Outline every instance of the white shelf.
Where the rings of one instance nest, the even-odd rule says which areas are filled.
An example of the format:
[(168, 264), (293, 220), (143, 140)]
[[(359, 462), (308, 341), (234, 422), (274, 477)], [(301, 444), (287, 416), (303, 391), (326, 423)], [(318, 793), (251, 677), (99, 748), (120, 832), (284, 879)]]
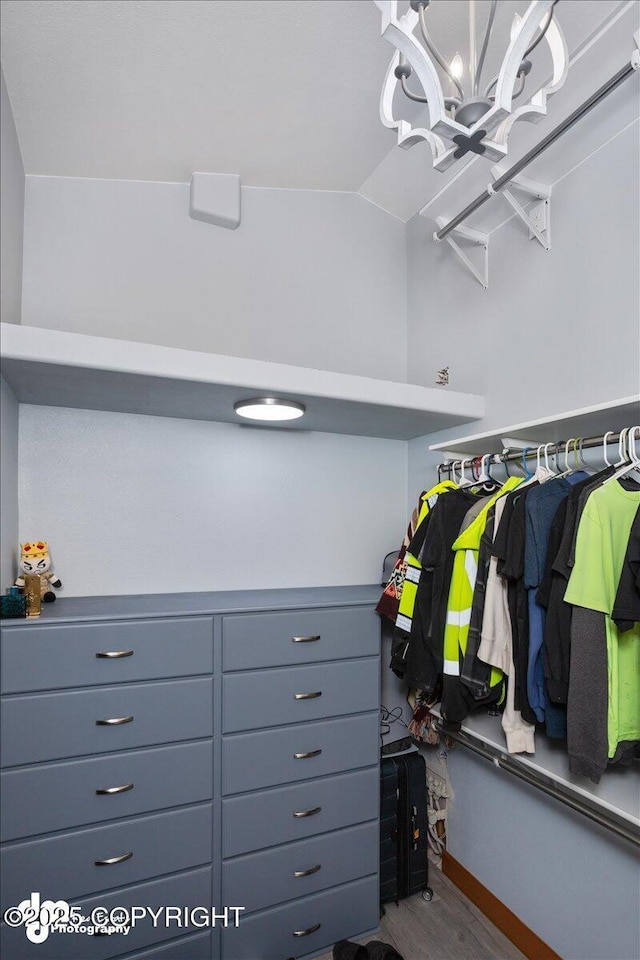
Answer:
[(307, 407), (306, 416), (283, 429), (315, 431), (406, 440), (481, 418), (484, 414), (484, 398), (476, 395), (321, 370), (11, 324), (1, 324), (3, 374), (22, 403), (123, 412), (177, 418), (239, 423), (233, 410), (234, 402), (254, 395), (270, 395), (302, 401)]
[(585, 777), (574, 775), (570, 771), (565, 745), (552, 741), (541, 735), (536, 737), (535, 754), (508, 754), (499, 718), (479, 713), (467, 718), (461, 725), (462, 732), (493, 749), (505, 759), (520, 765), (533, 775), (549, 779), (559, 787), (592, 805), (608, 811), (631, 825), (636, 829), (640, 829), (640, 770), (635, 767), (609, 767), (602, 776), (599, 784), (595, 784)]
[(640, 420), (640, 397), (636, 395), (581, 408), (540, 419), (503, 427), (479, 434), (453, 438), (428, 447), (433, 451), (449, 451), (453, 453), (480, 455), (486, 453), (500, 453), (502, 449), (502, 437), (515, 438), (530, 442), (531, 447), (541, 443), (565, 441), (572, 438), (600, 435), (609, 430), (618, 431), (624, 427), (638, 424)]

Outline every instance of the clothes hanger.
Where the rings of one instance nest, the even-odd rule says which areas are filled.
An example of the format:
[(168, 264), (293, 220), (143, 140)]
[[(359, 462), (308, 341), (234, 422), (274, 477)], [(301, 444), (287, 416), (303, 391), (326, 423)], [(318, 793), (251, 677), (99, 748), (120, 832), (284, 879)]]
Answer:
[(480, 471), (478, 479), (478, 482), (483, 484), (483, 489), (488, 492), (492, 492), (498, 490), (503, 484), (490, 475), (489, 465), (492, 459), (493, 454), (485, 454), (480, 459)]
[(544, 445), (544, 452), (545, 468), (548, 470), (551, 477), (555, 477), (557, 475), (555, 471), (550, 467), (549, 460), (549, 448), (555, 445), (552, 443), (548, 443)]
[(555, 475), (546, 465), (542, 465), (541, 458), (542, 451), (545, 445), (542, 444), (537, 447), (536, 454), (536, 469), (533, 475), (538, 482), (543, 483), (555, 476)]
[(607, 431), (603, 436), (603, 459), (606, 466), (609, 467), (612, 465), (609, 461), (607, 455), (607, 440), (609, 436), (614, 434), (614, 431)]
[(616, 464), (616, 472), (606, 480), (603, 486), (615, 480), (621, 479), (622, 477), (635, 474), (634, 479), (640, 480), (640, 458), (637, 453), (636, 448), (636, 436), (640, 439), (640, 426), (635, 426), (621, 431), (619, 439), (619, 451), (621, 441), (623, 448), (626, 440), (626, 461)]
[(525, 475), (525, 479), (529, 480), (533, 479), (534, 475), (528, 468), (526, 462), (526, 455), (534, 449), (528, 447), (523, 449), (522, 453), (521, 462), (522, 468)]
[(472, 485), (472, 481), (467, 478), (465, 472), (465, 464), (471, 461), (467, 459), (463, 459), (460, 463), (460, 474), (459, 487), (467, 487)]
[(578, 468), (590, 475), (596, 474), (597, 469), (588, 465), (584, 459), (583, 450), (583, 446), (584, 438), (579, 438), (578, 445), (578, 456), (579, 464)]
[(562, 478), (574, 472), (574, 468), (569, 466), (569, 448), (570, 444), (574, 443), (574, 437), (566, 441), (564, 449), (565, 465), (565, 470), (558, 475)]

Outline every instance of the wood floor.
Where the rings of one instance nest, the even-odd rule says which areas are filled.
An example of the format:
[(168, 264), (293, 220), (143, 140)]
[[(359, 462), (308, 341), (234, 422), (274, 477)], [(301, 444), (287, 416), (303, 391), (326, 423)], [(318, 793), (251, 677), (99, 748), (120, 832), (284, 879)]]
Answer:
[[(441, 871), (431, 864), (429, 881), (434, 895), (431, 902), (425, 902), (420, 894), (404, 900), (397, 906), (393, 903), (386, 905), (386, 915), (382, 918), (380, 933), (367, 939), (377, 939), (392, 944), (405, 960), (527, 960), (524, 956), (458, 889)], [(327, 953), (317, 960), (332, 960), (332, 953)]]

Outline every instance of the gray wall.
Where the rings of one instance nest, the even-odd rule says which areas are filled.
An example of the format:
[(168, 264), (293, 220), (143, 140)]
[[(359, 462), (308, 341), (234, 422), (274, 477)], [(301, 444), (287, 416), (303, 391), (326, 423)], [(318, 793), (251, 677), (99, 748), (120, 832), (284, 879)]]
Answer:
[(524, 224), (516, 218), (490, 236), (490, 288), (485, 292), (446, 244), (432, 243), (433, 224), (418, 215), (408, 225), (408, 381), (432, 384), (434, 370), (450, 365), (452, 388), (486, 395), (487, 416), (459, 435), (544, 416), (639, 392), (640, 306), (637, 267), (640, 256), (638, 212), (640, 179), (638, 128), (634, 124), (556, 185), (552, 198), (552, 249), (546, 253), (536, 241), (528, 241)]
[(14, 581), (17, 574), (16, 565), (18, 554), (18, 418), (19, 410), (16, 398), (4, 378), (0, 377), (0, 592), (4, 592)]
[(565, 960), (637, 960), (640, 943), (640, 915), (637, 907), (640, 894), (640, 876), (634, 848), (589, 820), (461, 747), (449, 751), (448, 764), (455, 795), (449, 805), (447, 850)]
[(3, 74), (0, 71), (0, 207), (1, 211), (0, 230), (2, 241), (0, 248), (0, 314), (3, 322), (20, 323), (21, 313), (25, 175), (11, 107)]
[(406, 264), (404, 224), (354, 193), (248, 188), (242, 190), (242, 223), (232, 232), (188, 218), (189, 185), (177, 184), (28, 176), (26, 194), (23, 322), (30, 325), (261, 359), (402, 381), (406, 380)]
[(382, 558), (405, 523), (406, 449), (405, 442), (132, 415), (20, 405), (20, 538), (45, 538), (50, 543), (54, 568), (64, 583), (63, 595), (119, 594), (367, 583), (379, 581)]

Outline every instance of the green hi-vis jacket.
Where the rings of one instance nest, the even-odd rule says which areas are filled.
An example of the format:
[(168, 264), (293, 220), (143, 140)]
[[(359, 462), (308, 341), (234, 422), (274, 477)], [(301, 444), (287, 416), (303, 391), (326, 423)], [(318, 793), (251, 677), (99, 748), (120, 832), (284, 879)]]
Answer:
[[(396, 627), (407, 634), (411, 632), (412, 622), (416, 599), (417, 589), (420, 578), (422, 567), (420, 560), (409, 552), (409, 548), (405, 555), (406, 568), (405, 577), (396, 620)], [(449, 479), (438, 483), (424, 494), (414, 536), (418, 531), (421, 525), (435, 505), (440, 494), (450, 490), (457, 489), (457, 485)]]
[[(467, 711), (465, 705), (472, 699), (467, 695), (460, 678), (461, 667), (466, 651), (474, 592), (477, 575), (477, 565), (480, 542), (486, 525), (488, 511), (499, 498), (507, 494), (522, 482), (522, 478), (510, 477), (500, 489), (488, 499), (482, 509), (469, 526), (458, 537), (452, 547), (455, 554), (453, 572), (450, 586), (444, 640), (442, 715), (445, 720), (456, 722), (463, 719)], [(498, 687), (502, 684), (503, 672), (495, 667), (491, 670), (489, 684), (498, 699)]]

